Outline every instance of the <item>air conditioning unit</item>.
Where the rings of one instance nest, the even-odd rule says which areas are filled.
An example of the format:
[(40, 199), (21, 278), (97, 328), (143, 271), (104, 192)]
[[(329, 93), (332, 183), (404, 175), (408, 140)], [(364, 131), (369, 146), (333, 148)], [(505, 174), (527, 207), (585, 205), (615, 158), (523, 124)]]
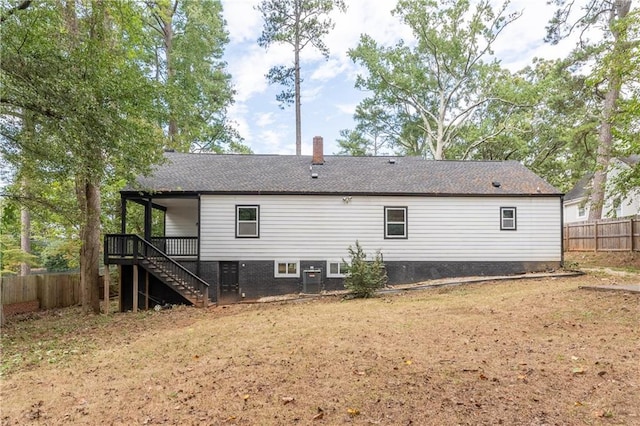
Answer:
[(303, 271), (303, 292), (308, 294), (313, 293), (320, 293), (322, 289), (322, 269), (308, 269)]

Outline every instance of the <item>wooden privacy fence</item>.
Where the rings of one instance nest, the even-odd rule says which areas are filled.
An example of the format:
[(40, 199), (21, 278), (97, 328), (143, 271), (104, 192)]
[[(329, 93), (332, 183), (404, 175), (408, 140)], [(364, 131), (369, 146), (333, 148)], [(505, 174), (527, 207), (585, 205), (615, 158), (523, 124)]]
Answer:
[(41, 309), (46, 309), (64, 307), (80, 304), (80, 276), (78, 272), (74, 274), (51, 274), (2, 277), (1, 284), (1, 301), (3, 305), (8, 305), (28, 302), (39, 301), (39, 305)]
[(604, 219), (599, 221), (591, 222), (570, 223), (564, 226), (564, 251), (640, 251), (640, 217), (636, 217), (620, 219)]

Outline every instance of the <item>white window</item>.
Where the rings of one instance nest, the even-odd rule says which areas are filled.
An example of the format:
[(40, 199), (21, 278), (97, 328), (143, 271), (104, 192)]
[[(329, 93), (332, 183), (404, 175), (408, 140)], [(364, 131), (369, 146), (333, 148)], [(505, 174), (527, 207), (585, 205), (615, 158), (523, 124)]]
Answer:
[(500, 230), (517, 230), (517, 226), (516, 207), (501, 207), (500, 210), (501, 221), (501, 225)]
[(259, 206), (236, 205), (236, 238), (259, 238)]
[(275, 277), (300, 277), (299, 270), (299, 261), (289, 260), (276, 260), (275, 263), (275, 274), (274, 272)]
[(583, 205), (582, 205), (578, 207), (578, 213), (577, 217), (579, 218), (583, 218), (586, 217), (586, 207)]
[(385, 217), (385, 231), (384, 238), (407, 238), (407, 207), (384, 207)]
[(341, 278), (346, 276), (348, 269), (348, 264), (340, 260), (328, 260), (327, 263), (327, 277), (336, 278)]

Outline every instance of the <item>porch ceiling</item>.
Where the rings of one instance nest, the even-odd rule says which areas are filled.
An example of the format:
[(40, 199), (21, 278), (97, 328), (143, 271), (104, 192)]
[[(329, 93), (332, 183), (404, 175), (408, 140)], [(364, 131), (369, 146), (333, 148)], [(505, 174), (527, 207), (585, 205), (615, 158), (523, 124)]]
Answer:
[(192, 198), (162, 198), (153, 198), (154, 205), (155, 204), (161, 205), (167, 208), (181, 207), (182, 208), (187, 207), (197, 209), (198, 203), (198, 199)]

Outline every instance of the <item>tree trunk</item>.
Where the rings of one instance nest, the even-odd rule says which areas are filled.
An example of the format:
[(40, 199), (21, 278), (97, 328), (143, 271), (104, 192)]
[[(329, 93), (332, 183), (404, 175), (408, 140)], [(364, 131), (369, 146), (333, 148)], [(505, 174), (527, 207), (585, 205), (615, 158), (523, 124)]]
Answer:
[(589, 220), (597, 220), (602, 218), (602, 213), (603, 209), (607, 177), (607, 170), (611, 155), (611, 151), (613, 140), (612, 128), (613, 128), (612, 122), (615, 112), (615, 107), (620, 91), (620, 79), (617, 75), (613, 75), (609, 83), (609, 86), (604, 103), (602, 119), (599, 132), (599, 139), (597, 152), (596, 167), (593, 178), (589, 216)]
[(0, 283), (0, 326), (3, 326), (5, 322), (5, 318), (2, 301), (2, 286)]
[[(163, 26), (163, 33), (165, 52), (165, 58), (167, 70), (167, 86), (171, 91), (172, 85), (175, 79), (175, 70), (172, 59), (173, 28), (172, 23), (174, 11), (177, 6), (177, 0), (173, 6), (170, 5), (161, 15)], [(175, 104), (171, 98), (171, 93), (168, 96), (169, 121), (168, 122), (168, 136), (173, 148), (175, 147), (177, 135), (178, 135), (178, 126), (175, 114)]]
[[(31, 254), (31, 230), (30, 211), (25, 205), (21, 205), (21, 250), (27, 254)], [(23, 120), (24, 132), (29, 139), (33, 138), (35, 131), (35, 124), (33, 118), (32, 113), (28, 111), (23, 111)], [(31, 271), (30, 264), (26, 262), (22, 262), (20, 266), (20, 275), (24, 276), (29, 275)], [(29, 189), (29, 184), (27, 179), (23, 178), (21, 185), (22, 193), (28, 198)]]
[[(31, 253), (31, 247), (30, 242), (31, 236), (31, 232), (30, 213), (27, 207), (23, 205), (21, 208), (21, 250), (25, 253)], [(20, 266), (20, 275), (24, 276), (30, 274), (30, 265), (26, 262), (22, 262)]]
[(300, 79), (301, 79), (300, 70), (300, 37), (299, 33), (300, 23), (300, 16), (301, 12), (299, 2), (295, 1), (295, 13), (296, 17), (295, 30), (296, 31), (294, 45), (294, 70), (295, 74), (294, 78), (295, 94), (295, 110), (296, 132), (296, 155), (301, 156), (301, 96), (300, 92), (301, 88)]
[(613, 140), (613, 123), (616, 112), (616, 106), (620, 93), (622, 82), (622, 77), (616, 65), (624, 43), (624, 38), (613, 27), (613, 23), (626, 17), (630, 8), (631, 0), (617, 0), (615, 4), (609, 23), (614, 39), (611, 65), (608, 71), (609, 79), (607, 92), (605, 97), (599, 133), (596, 166), (592, 183), (592, 188), (590, 204), (589, 220), (597, 220), (601, 218), (603, 209), (607, 179), (607, 170), (611, 155)]
[(100, 247), (100, 216), (101, 212), (100, 197), (100, 188), (98, 183), (91, 182), (87, 179), (82, 179), (77, 188), (77, 192), (79, 204), (83, 214), (83, 220), (84, 224), (81, 228), (81, 251), (80, 262), (81, 284), (81, 295), (83, 310), (86, 313), (92, 312), (95, 313), (100, 313), (99, 294), (99, 269)]

